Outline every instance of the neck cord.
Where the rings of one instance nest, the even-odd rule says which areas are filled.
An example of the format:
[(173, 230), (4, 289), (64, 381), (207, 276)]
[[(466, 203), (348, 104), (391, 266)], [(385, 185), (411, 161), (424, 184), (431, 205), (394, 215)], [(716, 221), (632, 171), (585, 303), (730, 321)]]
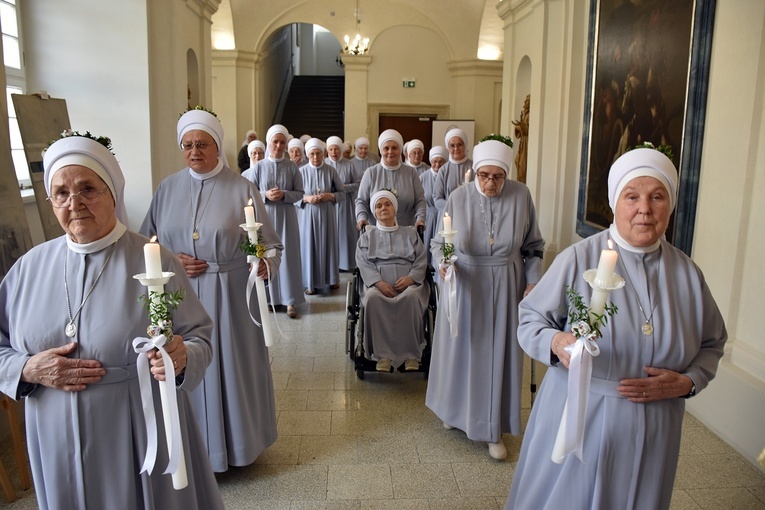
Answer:
[(77, 318), (86, 302), (92, 293), (96, 285), (100, 279), (104, 271), (112, 256), (116, 242), (111, 247), (108, 255), (101, 269), (87, 293), (73, 316), (71, 309), (67, 277), (67, 270), (68, 248), (65, 252), (64, 267), (64, 280), (68, 315), (69, 321), (65, 329), (66, 335), (71, 338), (75, 336), (77, 332), (77, 328), (74, 324), (75, 319)]

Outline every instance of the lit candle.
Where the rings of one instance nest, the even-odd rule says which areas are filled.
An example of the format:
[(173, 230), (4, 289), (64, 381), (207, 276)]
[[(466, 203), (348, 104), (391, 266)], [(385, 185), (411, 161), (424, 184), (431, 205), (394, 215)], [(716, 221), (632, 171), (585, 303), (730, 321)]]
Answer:
[(244, 209), (246, 224), (249, 228), (255, 226), (255, 219), (254, 208), (252, 205), (252, 198), (250, 198), (247, 206), (244, 207)]
[(158, 278), (162, 277), (162, 272), (160, 252), (160, 246), (156, 241), (157, 237), (153, 236), (150, 241), (144, 245), (144, 251), (146, 274), (146, 278)]
[(465, 173), (465, 178), (464, 182), (467, 184), (470, 181), (471, 169), (468, 168)]
[(444, 213), (443, 222), (443, 230), (446, 232), (451, 232), (452, 230), (452, 219), (447, 212)]
[(612, 240), (608, 240), (609, 249), (602, 251), (594, 280), (595, 284), (590, 302), (590, 310), (591, 316), (596, 314), (601, 316), (604, 312), (605, 306), (610, 290), (600, 287), (609, 287), (612, 283), (614, 271), (618, 258), (618, 253), (614, 250)]
[[(248, 205), (244, 207), (246, 227), (255, 227), (256, 225), (253, 203), (252, 197), (248, 200)], [(248, 229), (248, 236), (250, 240), (253, 245), (257, 244), (257, 229)]]

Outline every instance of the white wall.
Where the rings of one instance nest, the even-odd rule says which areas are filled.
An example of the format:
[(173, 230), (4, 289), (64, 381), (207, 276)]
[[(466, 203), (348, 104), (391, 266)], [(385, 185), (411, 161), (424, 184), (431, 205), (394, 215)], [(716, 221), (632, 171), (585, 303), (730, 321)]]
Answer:
[[(148, 52), (146, 6), (144, 2), (103, 2), (96, 0), (74, 0), (67, 2), (52, 0), (36, 0), (23, 3), (23, 23), (28, 89), (30, 93), (45, 89), (51, 96), (66, 99), (72, 129), (110, 137), (117, 157), (126, 175), (127, 208), (132, 228), (138, 228), (151, 200), (151, 135), (150, 128)], [(84, 24), (88, 29), (71, 29)]]
[(765, 118), (763, 112), (765, 93), (765, 4), (758, 2), (717, 2), (712, 49), (712, 60), (699, 191), (699, 202), (694, 235), (693, 258), (701, 268), (725, 318), (729, 336), (726, 352), (717, 377), (703, 393), (689, 401), (689, 409), (709, 427), (753, 462), (765, 444), (765, 344), (759, 319), (765, 278), (762, 262), (765, 258), (765, 240), (762, 235), (765, 216), (762, 207), (765, 200)]
[[(387, 29), (378, 35), (371, 49), (372, 62), (369, 67), (368, 82), (368, 103), (414, 104), (451, 104), (453, 85), (447, 64), (450, 60), (449, 52), (443, 40), (434, 32), (426, 28), (410, 25), (398, 25)], [(402, 78), (416, 79), (415, 88), (403, 88)], [(421, 52), (416, 48), (428, 48)]]

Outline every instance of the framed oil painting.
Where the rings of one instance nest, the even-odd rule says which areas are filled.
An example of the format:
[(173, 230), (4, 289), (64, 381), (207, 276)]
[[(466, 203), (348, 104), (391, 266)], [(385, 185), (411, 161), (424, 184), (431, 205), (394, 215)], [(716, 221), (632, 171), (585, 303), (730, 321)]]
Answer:
[(607, 182), (610, 166), (622, 153), (643, 142), (671, 146), (674, 154), (673, 161), (679, 172), (679, 195), (676, 209), (667, 231), (668, 240), (687, 253), (691, 251), (703, 136), (715, 1), (706, 0), (591, 0), (584, 124), (577, 219), (577, 234), (586, 237), (607, 228), (614, 218), (608, 204)]

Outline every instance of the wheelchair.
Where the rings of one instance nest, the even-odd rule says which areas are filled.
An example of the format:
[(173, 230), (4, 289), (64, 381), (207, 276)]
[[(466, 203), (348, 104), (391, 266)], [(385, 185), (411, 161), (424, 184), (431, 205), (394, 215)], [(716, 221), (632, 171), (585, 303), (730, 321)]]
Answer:
[[(354, 365), (354, 369), (358, 378), (363, 380), (366, 371), (377, 372), (376, 363), (372, 358), (374, 354), (373, 348), (370, 344), (370, 352), (365, 352), (363, 333), (364, 329), (365, 311), (361, 303), (360, 289), (364, 286), (358, 267), (353, 272), (351, 281), (348, 283), (346, 295), (346, 351)], [(433, 339), (438, 296), (438, 289), (435, 283), (433, 266), (428, 266), (426, 273), (425, 281), (429, 286), (429, 293), (428, 304), (423, 315), (423, 322), (426, 345), (423, 350), (419, 369), (410, 373), (422, 373), (424, 378), (428, 378)], [(406, 373), (403, 364), (397, 368), (399, 372)], [(418, 232), (422, 240), (422, 232)]]

